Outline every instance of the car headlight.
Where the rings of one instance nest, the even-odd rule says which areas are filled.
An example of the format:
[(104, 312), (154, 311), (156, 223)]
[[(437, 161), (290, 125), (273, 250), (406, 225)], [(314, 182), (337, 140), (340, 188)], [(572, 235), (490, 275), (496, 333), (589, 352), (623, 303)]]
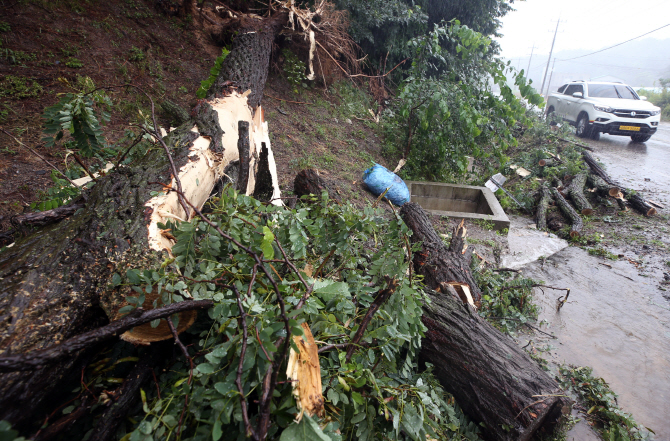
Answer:
[(660, 114), (660, 110), (652, 110), (650, 113), (651, 116), (654, 116)]
[(599, 111), (608, 113), (612, 113), (614, 109), (610, 107), (600, 106), (595, 105), (593, 106), (596, 111)]

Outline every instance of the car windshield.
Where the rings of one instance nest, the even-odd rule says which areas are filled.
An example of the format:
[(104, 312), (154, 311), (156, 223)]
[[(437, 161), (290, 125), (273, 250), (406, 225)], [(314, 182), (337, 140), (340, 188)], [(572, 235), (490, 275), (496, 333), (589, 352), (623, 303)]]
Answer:
[(603, 84), (589, 84), (589, 96), (592, 97), (609, 98), (632, 99), (636, 100), (638, 98), (628, 87), (623, 85)]

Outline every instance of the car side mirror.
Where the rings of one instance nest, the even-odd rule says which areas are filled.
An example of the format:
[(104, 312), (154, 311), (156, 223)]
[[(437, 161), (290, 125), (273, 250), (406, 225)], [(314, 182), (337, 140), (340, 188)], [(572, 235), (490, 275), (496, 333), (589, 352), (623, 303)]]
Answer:
[(572, 95), (573, 97), (578, 98), (583, 98), (583, 93), (581, 92), (574, 92)]
[(645, 96), (639, 96), (640, 100), (645, 101), (647, 101), (648, 98)]

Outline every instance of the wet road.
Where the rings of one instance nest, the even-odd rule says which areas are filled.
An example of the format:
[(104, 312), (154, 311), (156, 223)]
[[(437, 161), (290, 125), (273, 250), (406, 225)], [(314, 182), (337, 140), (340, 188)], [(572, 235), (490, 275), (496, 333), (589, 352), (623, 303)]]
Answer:
[(670, 123), (662, 122), (659, 126), (659, 130), (646, 143), (634, 143), (627, 137), (603, 134), (599, 141), (588, 140), (588, 144), (595, 150), (593, 154), (606, 164), (607, 172), (613, 178), (635, 190), (643, 191), (647, 198), (661, 203), (670, 206)]
[[(532, 337), (534, 346), (552, 345), (548, 358), (558, 364), (563, 363), (593, 367), (595, 376), (603, 377), (619, 396), (619, 404), (625, 411), (633, 414), (638, 423), (651, 428), (657, 433), (655, 440), (670, 440), (670, 333), (670, 304), (657, 288), (658, 280), (640, 275), (632, 264), (624, 260), (610, 262), (612, 268), (602, 265), (603, 260), (592, 256), (580, 248), (568, 247), (557, 252), (543, 262), (536, 261), (523, 266), (523, 275), (545, 281), (547, 285), (572, 288), (570, 299), (560, 312), (556, 312), (556, 299), (562, 294), (550, 290), (536, 291), (536, 301), (541, 309), (540, 320), (546, 321), (546, 330), (557, 335), (557, 341), (538, 334)], [(603, 135), (599, 141), (588, 140), (588, 144), (594, 149), (593, 155), (603, 163), (610, 176), (628, 187), (641, 192), (644, 197), (670, 207), (670, 123), (662, 123), (657, 133), (646, 143), (634, 143), (625, 137)], [(596, 439), (588, 426), (581, 422), (568, 435), (567, 440), (582, 441)], [(529, 243), (523, 239), (530, 234), (521, 228), (534, 228), (517, 223), (517, 228), (510, 228), (510, 252), (514, 241), (521, 242), (521, 249)], [(535, 237), (530, 247), (552, 246), (548, 238)], [(670, 211), (667, 207), (658, 213), (667, 215)], [(514, 261), (515, 255), (511, 252), (506, 258)]]

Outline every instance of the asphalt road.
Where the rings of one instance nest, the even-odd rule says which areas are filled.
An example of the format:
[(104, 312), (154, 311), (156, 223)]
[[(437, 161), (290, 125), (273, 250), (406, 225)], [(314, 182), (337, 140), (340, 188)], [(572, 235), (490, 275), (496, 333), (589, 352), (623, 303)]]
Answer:
[(605, 163), (608, 174), (614, 179), (635, 190), (640, 191), (648, 198), (670, 207), (670, 123), (662, 121), (656, 134), (648, 141), (644, 143), (634, 143), (627, 137), (602, 134), (599, 141), (588, 140), (588, 144), (595, 150), (595, 156)]

